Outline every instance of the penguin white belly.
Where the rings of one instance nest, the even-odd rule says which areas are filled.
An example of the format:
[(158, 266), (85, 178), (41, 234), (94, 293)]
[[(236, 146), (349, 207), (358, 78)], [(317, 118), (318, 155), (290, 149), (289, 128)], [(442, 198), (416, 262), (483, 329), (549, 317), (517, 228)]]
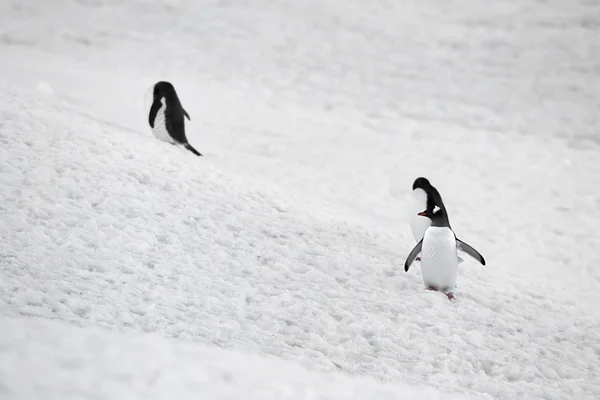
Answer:
[(421, 266), (423, 282), (426, 288), (430, 288), (445, 292), (452, 292), (456, 284), (457, 262), (457, 253), (456, 240), (453, 231), (446, 227), (432, 227), (427, 228), (424, 236), (421, 253)]
[(427, 194), (423, 189), (417, 188), (410, 193), (408, 200), (407, 217), (414, 237), (416, 242), (420, 241), (424, 236), (425, 232), (432, 222), (429, 218), (417, 215), (419, 213), (425, 211), (427, 204)]
[(154, 122), (154, 126), (152, 130), (154, 136), (160, 140), (165, 141), (172, 144), (176, 143), (170, 135), (167, 130), (166, 125), (165, 111), (166, 107), (164, 97), (161, 100), (162, 105), (158, 111), (155, 118)]

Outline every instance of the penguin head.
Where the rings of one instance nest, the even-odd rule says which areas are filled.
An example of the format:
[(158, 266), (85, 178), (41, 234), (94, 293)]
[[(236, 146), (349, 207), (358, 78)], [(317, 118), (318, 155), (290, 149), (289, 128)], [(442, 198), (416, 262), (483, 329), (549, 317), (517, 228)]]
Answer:
[(435, 205), (439, 205), (441, 202), (441, 197), (436, 189), (431, 184), (428, 179), (422, 177), (418, 177), (413, 184), (413, 192), (418, 191), (422, 191), (425, 193), (426, 203), (426, 211), (432, 213)]
[(436, 205), (434, 205), (432, 209), (427, 209), (417, 214), (420, 216), (426, 217), (432, 219), (436, 218), (444, 213), (443, 209)]
[(179, 101), (178, 97), (173, 85), (169, 82), (165, 81), (159, 81), (154, 85), (154, 89), (153, 93), (154, 101), (160, 101), (163, 97), (167, 102), (175, 101)]
[(445, 209), (443, 206), (441, 207), (436, 204), (431, 209), (429, 208), (417, 214), (419, 215), (428, 218), (432, 221), (432, 226), (437, 226), (450, 227), (447, 214)]
[(427, 178), (421, 177), (419, 177), (414, 181), (412, 189), (414, 190), (417, 189), (421, 189), (427, 191), (426, 189), (430, 187), (431, 187), (431, 185)]

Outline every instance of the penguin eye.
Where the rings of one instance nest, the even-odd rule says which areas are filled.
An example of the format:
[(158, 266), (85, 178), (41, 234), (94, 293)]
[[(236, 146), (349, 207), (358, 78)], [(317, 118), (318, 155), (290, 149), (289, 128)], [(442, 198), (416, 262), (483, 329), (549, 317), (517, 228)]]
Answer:
[(436, 205), (433, 210), (433, 214), (435, 214), (441, 209)]

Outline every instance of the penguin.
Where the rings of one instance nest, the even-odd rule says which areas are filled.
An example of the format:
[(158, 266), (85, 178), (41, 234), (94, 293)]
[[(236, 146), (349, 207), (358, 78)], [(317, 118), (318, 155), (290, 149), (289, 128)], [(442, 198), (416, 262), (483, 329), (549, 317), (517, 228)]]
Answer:
[(153, 102), (149, 114), (149, 123), (155, 136), (159, 139), (174, 144), (180, 144), (197, 156), (203, 156), (196, 149), (189, 144), (185, 132), (185, 124), (184, 117), (191, 120), (189, 115), (182, 106), (177, 94), (171, 82), (161, 81), (154, 84), (153, 95)]
[(431, 219), (420, 216), (419, 213), (423, 210), (427, 210), (432, 211), (436, 203), (439, 207), (445, 209), (441, 196), (435, 187), (431, 185), (428, 179), (419, 176), (414, 182), (412, 187), (412, 191), (409, 196), (407, 214), (411, 230), (414, 238), (416, 242), (420, 241), (423, 237), (426, 230), (431, 225)]
[[(438, 190), (431, 184), (429, 180), (423, 177), (417, 177), (413, 183), (412, 190), (409, 196), (408, 202), (407, 215), (412, 234), (417, 244), (424, 236), (425, 232), (431, 223), (431, 219), (421, 216), (420, 211), (425, 210), (432, 212), (435, 205), (447, 212), (441, 196)], [(458, 263), (464, 262), (462, 258), (458, 255)], [(420, 256), (415, 259), (420, 262)]]
[(406, 273), (418, 254), (421, 253), (421, 266), (423, 283), (426, 289), (445, 293), (450, 300), (454, 299), (453, 290), (456, 285), (457, 266), (458, 262), (457, 248), (463, 251), (485, 266), (486, 262), (482, 255), (470, 245), (457, 238), (450, 226), (446, 210), (435, 204), (431, 211), (426, 209), (417, 215), (430, 219), (430, 225), (426, 230), (423, 237), (411, 251), (406, 259), (404, 268)]

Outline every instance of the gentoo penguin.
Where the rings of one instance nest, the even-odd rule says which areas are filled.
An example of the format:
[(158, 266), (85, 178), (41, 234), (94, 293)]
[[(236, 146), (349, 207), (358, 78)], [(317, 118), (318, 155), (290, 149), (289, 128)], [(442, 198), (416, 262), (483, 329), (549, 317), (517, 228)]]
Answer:
[(412, 191), (409, 196), (408, 203), (408, 217), (411, 230), (414, 238), (416, 242), (420, 241), (423, 237), (426, 230), (431, 225), (431, 219), (424, 217), (418, 215), (423, 210), (433, 211), (434, 205), (437, 204), (441, 208), (445, 209), (441, 196), (435, 187), (431, 185), (428, 179), (419, 176), (414, 182), (412, 187)]
[[(415, 241), (418, 242), (423, 238), (425, 232), (431, 223), (431, 219), (421, 216), (420, 212), (424, 210), (432, 212), (435, 205), (443, 209), (447, 217), (447, 212), (441, 196), (437, 189), (424, 177), (418, 177), (414, 182), (412, 188), (413, 189), (409, 196), (408, 203), (408, 218), (410, 227)], [(458, 261), (460, 264), (463, 260), (459, 255)], [(418, 256), (416, 261), (421, 261)]]
[(149, 123), (155, 136), (159, 139), (174, 144), (180, 144), (199, 157), (203, 155), (190, 145), (185, 134), (185, 127), (184, 116), (191, 120), (188, 113), (184, 109), (172, 84), (165, 81), (161, 81), (154, 84), (153, 95), (153, 102), (149, 114)]
[(429, 290), (442, 291), (450, 299), (454, 299), (453, 290), (456, 284), (457, 262), (457, 248), (467, 253), (485, 266), (485, 261), (479, 252), (469, 245), (457, 238), (450, 226), (446, 210), (435, 204), (433, 210), (426, 210), (417, 214), (431, 220), (431, 226), (425, 230), (424, 236), (410, 252), (405, 263), (406, 272), (419, 253), (421, 253), (421, 267), (424, 286)]

